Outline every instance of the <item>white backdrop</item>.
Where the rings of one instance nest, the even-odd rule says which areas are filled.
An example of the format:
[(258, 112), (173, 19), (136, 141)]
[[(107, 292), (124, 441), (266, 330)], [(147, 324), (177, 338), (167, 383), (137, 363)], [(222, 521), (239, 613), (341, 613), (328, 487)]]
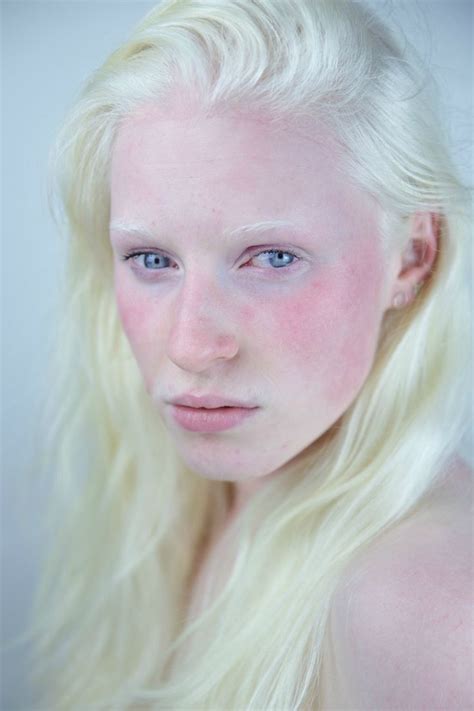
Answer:
[[(26, 498), (19, 499), (18, 488), (32, 466), (41, 399), (45, 392), (44, 377), (51, 345), (54, 314), (62, 265), (62, 247), (47, 210), (45, 181), (48, 150), (61, 120), (87, 76), (125, 38), (133, 25), (156, 3), (139, 0), (56, 0), (4, 0), (2, 4), (2, 51), (3, 167), (2, 254), (3, 351), (2, 374), (3, 391), (2, 438), (2, 567), (1, 590), (3, 647), (22, 630), (37, 575), (37, 556), (40, 549), (42, 508), (47, 492), (39, 486), (28, 489)], [(472, 183), (472, 151), (470, 133), (472, 110), (472, 6), (469, 0), (423, 0), (419, 2), (384, 2), (372, 2), (383, 16), (390, 15), (423, 52), (442, 88), (446, 109), (446, 121), (453, 140), (453, 153), (466, 180)], [(39, 709), (24, 680), (28, 662), (28, 646), (21, 646), (2, 653), (2, 711)], [(472, 438), (465, 439), (463, 455), (472, 462)]]

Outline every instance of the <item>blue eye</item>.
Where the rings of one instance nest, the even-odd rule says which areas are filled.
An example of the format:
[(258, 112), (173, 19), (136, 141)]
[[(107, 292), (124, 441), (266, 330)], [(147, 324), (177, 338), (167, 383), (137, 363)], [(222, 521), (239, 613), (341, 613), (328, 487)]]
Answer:
[(143, 266), (147, 269), (159, 269), (163, 267), (163, 261), (169, 260), (169, 258), (163, 256), (158, 253), (154, 253), (150, 252), (151, 253), (144, 253), (141, 255), (137, 255), (143, 257)]
[(129, 254), (124, 255), (123, 259), (126, 261), (131, 259), (139, 264), (139, 266), (148, 271), (155, 270), (160, 270), (168, 265), (162, 263), (170, 260), (169, 258), (157, 252), (134, 252)]
[(271, 250), (266, 250), (253, 255), (252, 259), (260, 257), (263, 255), (273, 255), (274, 263), (271, 265), (277, 269), (290, 266), (295, 262), (293, 261), (299, 259), (296, 255), (291, 252), (285, 251), (284, 250), (270, 249)]

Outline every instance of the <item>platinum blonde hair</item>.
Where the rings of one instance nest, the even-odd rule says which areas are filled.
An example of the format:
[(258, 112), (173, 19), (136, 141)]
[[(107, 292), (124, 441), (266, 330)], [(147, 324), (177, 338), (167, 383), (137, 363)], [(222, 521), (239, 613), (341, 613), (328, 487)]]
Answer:
[[(56, 390), (49, 408), (45, 470), (54, 485), (50, 501), (51, 543), (43, 568), (31, 630), (36, 650), (35, 676), (47, 709), (166, 708), (181, 709), (322, 709), (321, 671), (329, 611), (344, 569), (379, 535), (416, 511), (423, 497), (438, 483), (462, 435), (465, 412), (459, 406), (467, 358), (469, 303), (465, 273), (468, 225), (466, 191), (457, 178), (440, 131), (433, 87), (417, 56), (360, 3), (337, 0), (172, 0), (155, 7), (89, 80), (64, 123), (52, 155), (52, 207), (68, 239), (68, 265), (63, 290), (64, 310), (54, 371)], [(265, 111), (275, 121), (321, 122), (330, 127), (344, 151), (349, 176), (377, 199), (386, 217), (380, 235), (390, 245), (407, 242), (411, 215), (422, 210), (439, 215), (441, 245), (429, 280), (411, 306), (385, 316), (373, 367), (355, 401), (334, 425), (254, 497), (236, 525), (235, 560), (228, 581), (206, 611), (190, 625), (184, 621), (187, 586), (198, 546), (224, 515), (230, 494), (229, 482), (207, 481), (184, 467), (150, 401), (118, 320), (112, 287), (113, 266), (108, 234), (110, 157), (119, 123), (146, 102), (164, 102), (178, 83), (208, 111), (237, 110), (242, 107)]]

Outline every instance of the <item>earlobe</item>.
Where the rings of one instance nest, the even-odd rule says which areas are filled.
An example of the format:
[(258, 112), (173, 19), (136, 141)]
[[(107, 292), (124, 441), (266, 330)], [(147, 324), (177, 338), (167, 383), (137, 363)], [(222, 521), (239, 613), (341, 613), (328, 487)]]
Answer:
[(421, 281), (412, 286), (411, 294), (403, 291), (398, 291), (393, 297), (391, 307), (398, 309), (402, 308), (416, 298), (424, 283), (425, 282)]
[(439, 249), (439, 236), (440, 220), (439, 215), (435, 213), (424, 212), (414, 214), (411, 219), (409, 240), (400, 254), (400, 268), (392, 286), (390, 304), (392, 308), (402, 308), (412, 302), (417, 295), (423, 284), (427, 281), (434, 267)]

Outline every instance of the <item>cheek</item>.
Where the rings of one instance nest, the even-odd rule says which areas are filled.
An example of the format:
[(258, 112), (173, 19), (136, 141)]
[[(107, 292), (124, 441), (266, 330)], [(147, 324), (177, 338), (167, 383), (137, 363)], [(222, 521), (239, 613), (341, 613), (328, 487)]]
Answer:
[(158, 322), (148, 299), (140, 295), (139, 291), (127, 284), (127, 279), (115, 278), (115, 298), (118, 312), (122, 327), (141, 371), (147, 384), (153, 374), (151, 365), (155, 362), (154, 345), (158, 331)]
[(321, 396), (331, 402), (340, 403), (355, 395), (355, 391), (362, 385), (373, 361), (381, 319), (379, 292), (380, 282), (374, 278), (368, 283), (349, 270), (342, 273), (338, 268), (338, 274), (314, 281), (297, 295), (281, 300), (272, 312), (269, 321), (268, 332), (280, 359), (283, 372), (294, 374), (295, 379), (301, 381), (303, 390), (313, 381)]
[(118, 312), (123, 329), (129, 340), (132, 344), (141, 328), (141, 324), (143, 311), (143, 306), (140, 299), (127, 286), (126, 281), (116, 277), (115, 282), (115, 298)]

